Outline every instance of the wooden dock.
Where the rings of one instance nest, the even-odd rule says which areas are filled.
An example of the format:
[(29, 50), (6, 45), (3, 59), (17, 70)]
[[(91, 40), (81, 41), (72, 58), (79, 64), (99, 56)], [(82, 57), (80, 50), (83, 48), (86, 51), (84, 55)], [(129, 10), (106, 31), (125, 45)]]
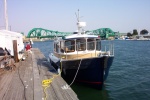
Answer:
[[(27, 57), (24, 61), (20, 61), (20, 62), (16, 64), (17, 68), (13, 71), (0, 69), (0, 100), (79, 100), (77, 96), (74, 91), (70, 88), (64, 88), (64, 87), (67, 83), (62, 79), (60, 75), (57, 75), (56, 71), (55, 70), (49, 63), (45, 57), (39, 50), (40, 49), (32, 48), (32, 53), (29, 53)], [(44, 79), (47, 83), (47, 79), (52, 81), (48, 87), (44, 87), (42, 83), (42, 82)]]

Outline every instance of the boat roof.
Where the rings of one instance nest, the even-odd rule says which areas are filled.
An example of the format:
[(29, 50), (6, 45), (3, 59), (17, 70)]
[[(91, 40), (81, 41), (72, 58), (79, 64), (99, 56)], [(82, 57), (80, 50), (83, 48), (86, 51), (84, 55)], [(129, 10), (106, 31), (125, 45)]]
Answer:
[(92, 35), (84, 34), (72, 34), (74, 35), (65, 36), (64, 39), (74, 39), (87, 38), (100, 38), (96, 35)]
[(22, 37), (22, 34), (17, 32), (6, 30), (0, 30), (0, 34), (3, 35), (1, 34), (5, 35), (9, 35), (14, 36)]

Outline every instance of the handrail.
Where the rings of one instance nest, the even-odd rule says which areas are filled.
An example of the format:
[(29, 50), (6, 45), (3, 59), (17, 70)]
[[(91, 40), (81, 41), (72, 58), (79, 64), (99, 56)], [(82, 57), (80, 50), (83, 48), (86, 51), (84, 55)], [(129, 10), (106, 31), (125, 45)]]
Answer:
[[(96, 48), (98, 47), (94, 47), (94, 49), (92, 50), (87, 50), (87, 46), (86, 49), (83, 50), (84, 51), (89, 54), (90, 54), (89, 57), (93, 57), (102, 56), (113, 56), (114, 54), (114, 44), (113, 43), (109, 43), (109, 44), (102, 45), (99, 50)], [(77, 59), (82, 57), (79, 57), (79, 51), (80, 53), (83, 51), (80, 52), (79, 48), (79, 44), (76, 44), (76, 47), (75, 45), (71, 45), (60, 47), (63, 48), (70, 48), (72, 47), (70, 46), (74, 46), (74, 50), (72, 52), (71, 49), (69, 50), (71, 51), (67, 51), (66, 49), (62, 52), (63, 51), (59, 51), (65, 54), (65, 58), (67, 61), (68, 55), (69, 54), (74, 52), (75, 54), (76, 52), (76, 57), (72, 59), (76, 59), (75, 58)], [(94, 41), (90, 42), (86, 42), (89, 43), (96, 42)], [(100, 41), (96, 41), (98, 43), (99, 42), (100, 44)], [(81, 44), (85, 44), (86, 43), (81, 43)], [(99, 55), (98, 52), (96, 52), (99, 51)], [(98, 45), (94, 45), (96, 46)], [(94, 55), (95, 53), (95, 56)]]

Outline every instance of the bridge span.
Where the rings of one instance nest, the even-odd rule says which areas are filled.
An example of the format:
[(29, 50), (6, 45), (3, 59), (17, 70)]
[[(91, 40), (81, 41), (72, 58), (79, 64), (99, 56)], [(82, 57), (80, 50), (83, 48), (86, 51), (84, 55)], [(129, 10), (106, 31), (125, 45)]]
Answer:
[[(34, 29), (30, 30), (27, 36), (27, 38), (40, 38), (38, 39), (45, 38), (49, 38), (60, 37), (69, 35), (73, 33), (74, 32), (62, 32), (51, 30), (40, 28), (32, 28)], [(92, 32), (92, 34), (100, 36), (102, 38), (106, 39), (110, 37), (115, 37), (115, 33), (117, 33), (113, 31), (109, 28), (99, 28), (99, 29), (88, 31), (86, 31), (87, 34), (91, 34)]]

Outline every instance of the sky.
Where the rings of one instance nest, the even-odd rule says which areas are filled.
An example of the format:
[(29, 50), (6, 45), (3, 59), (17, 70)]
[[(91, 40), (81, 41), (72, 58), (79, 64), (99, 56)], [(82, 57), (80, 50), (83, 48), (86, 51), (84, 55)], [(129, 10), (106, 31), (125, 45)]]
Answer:
[[(77, 30), (77, 26), (76, 25), (77, 19), (75, 13), (77, 13), (78, 9), (80, 10), (80, 17), (81, 15), (80, 21), (85, 21), (88, 25), (83, 29), (88, 30), (93, 30), (101, 28), (110, 28), (114, 31), (116, 32), (125, 33), (133, 31), (133, 29), (141, 30), (146, 28), (149, 32), (150, 30), (150, 0), (7, 0), (7, 7), (8, 19), (9, 28), (10, 30), (10, 26), (12, 31), (23, 32), (27, 36), (28, 32), (34, 28), (42, 28), (50, 30), (58, 31), (63, 32), (72, 32)], [(4, 13), (4, 0), (0, 0), (0, 29), (4, 28), (5, 24)]]

